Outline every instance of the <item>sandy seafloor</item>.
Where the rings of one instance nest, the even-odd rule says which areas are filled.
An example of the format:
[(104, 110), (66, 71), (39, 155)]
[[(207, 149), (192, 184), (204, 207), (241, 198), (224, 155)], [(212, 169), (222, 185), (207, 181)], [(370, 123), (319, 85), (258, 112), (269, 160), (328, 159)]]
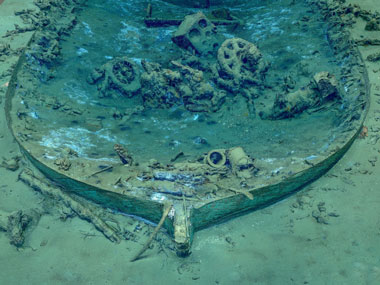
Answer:
[[(130, 264), (129, 259), (140, 249), (147, 237), (143, 235), (138, 242), (124, 241), (117, 245), (110, 242), (94, 229), (92, 225), (76, 217), (63, 223), (53, 211), (47, 215), (43, 215), (38, 224), (27, 236), (25, 247), (18, 250), (12, 246), (4, 233), (0, 231), (0, 284), (380, 284), (380, 159), (380, 145), (373, 140), (380, 130), (379, 122), (380, 104), (380, 64), (366, 62), (372, 87), (370, 111), (365, 124), (369, 129), (369, 136), (364, 139), (358, 139), (340, 162), (324, 176), (298, 193), (277, 204), (196, 233), (191, 256), (184, 259), (176, 257), (173, 251), (158, 252), (157, 247), (146, 252), (146, 258)], [(0, 209), (9, 212), (21, 209), (39, 208), (43, 197), (17, 180), (17, 176), (22, 167), (15, 173), (0, 167)], [(33, 5), (31, 0), (5, 0), (0, 6), (0, 37), (16, 23), (21, 25), (21, 21), (13, 12)], [(9, 158), (18, 154), (18, 149), (9, 133), (2, 110), (0, 114), (0, 157)], [(4, 62), (0, 62), (0, 74), (7, 75), (0, 80), (0, 101), (3, 109), (6, 88), (4, 84), (9, 80), (6, 70), (16, 61), (17, 57), (11, 57)], [(327, 211), (336, 213), (338, 217), (329, 217), (326, 224), (318, 223), (311, 215), (323, 202)], [(14, 37), (0, 38), (1, 42), (9, 41), (13, 48), (23, 47), (31, 34), (25, 33)], [(352, 31), (354, 39), (362, 35), (380, 38), (380, 32), (365, 32), (363, 22), (358, 21)], [(347, 2), (360, 4), (363, 9), (380, 11), (378, 0), (352, 0)], [(363, 57), (380, 50), (378, 46), (360, 47)], [(85, 233), (93, 233), (96, 235), (86, 237)]]

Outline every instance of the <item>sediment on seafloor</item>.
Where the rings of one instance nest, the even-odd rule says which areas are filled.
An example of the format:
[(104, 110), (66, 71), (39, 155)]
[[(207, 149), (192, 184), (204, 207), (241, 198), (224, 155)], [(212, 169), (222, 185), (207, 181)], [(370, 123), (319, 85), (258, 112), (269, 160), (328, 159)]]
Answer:
[[(341, 21), (336, 15), (336, 8), (329, 7), (325, 1), (309, 1), (320, 10), (329, 24), (328, 37), (337, 59), (345, 62), (341, 76), (351, 88), (359, 90), (357, 96), (343, 116), (343, 123), (340, 127), (343, 135), (335, 144), (330, 147), (325, 156), (315, 161), (296, 166), (288, 165), (291, 174), (275, 175), (266, 180), (262, 177), (256, 178), (255, 186), (244, 189), (245, 194), (233, 187), (222, 189), (214, 188), (218, 191), (225, 191), (226, 196), (203, 200), (181, 194), (179, 198), (174, 195), (174, 209), (177, 216), (169, 216), (163, 224), (187, 253), (190, 249), (185, 246), (191, 244), (193, 231), (257, 208), (266, 206), (283, 198), (325, 173), (347, 150), (360, 131), (368, 108), (368, 97), (369, 87), (367, 75), (360, 54)], [(76, 21), (73, 6), (60, 6), (61, 1), (51, 2), (57, 6), (48, 6), (47, 2), (37, 1), (41, 14), (34, 14), (38, 20), (32, 20), (33, 28), (38, 28), (31, 43), (32, 49), (26, 51), (15, 70), (7, 95), (6, 111), (9, 125), (25, 155), (46, 175), (63, 186), (68, 190), (108, 207), (146, 218), (155, 222), (159, 221), (164, 208), (164, 204), (150, 199), (151, 192), (145, 193), (141, 191), (135, 195), (131, 193), (141, 188), (128, 185), (120, 188), (114, 187), (119, 178), (125, 176), (125, 164), (114, 163), (109, 170), (116, 172), (103, 172), (105, 180), (93, 174), (98, 170), (98, 165), (76, 158), (75, 154), (69, 152), (66, 159), (50, 162), (43, 158), (44, 151), (41, 146), (34, 146), (35, 129), (27, 114), (29, 110), (13, 99), (28, 101), (28, 87), (34, 87), (35, 83), (27, 82), (34, 77), (29, 74), (22, 79), (23, 64), (32, 58), (48, 66), (54, 63), (60, 52), (60, 39), (74, 27)], [(157, 163), (151, 163), (157, 177), (162, 180), (163, 174), (156, 171), (163, 167)], [(55, 23), (55, 19), (63, 14), (70, 13), (63, 21)], [(176, 237), (176, 227), (184, 230), (185, 236)], [(203, 165), (197, 169), (193, 166), (192, 171), (209, 168), (209, 165)], [(215, 173), (223, 172), (223, 169), (215, 169)], [(40, 21), (47, 24), (39, 27)], [(168, 180), (171, 176), (167, 174), (164, 179)], [(50, 15), (51, 11), (58, 13)], [(127, 168), (131, 173), (133, 168)], [(72, 108), (72, 112), (79, 112)]]

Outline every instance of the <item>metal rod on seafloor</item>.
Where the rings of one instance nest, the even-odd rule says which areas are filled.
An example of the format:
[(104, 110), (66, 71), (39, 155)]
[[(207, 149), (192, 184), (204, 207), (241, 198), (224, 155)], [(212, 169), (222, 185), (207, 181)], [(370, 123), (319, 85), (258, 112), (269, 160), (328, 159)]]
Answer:
[(166, 203), (168, 204), (165, 204), (163, 213), (160, 221), (154, 231), (151, 235), (148, 240), (144, 246), (130, 261), (131, 262), (133, 262), (139, 259), (139, 258), (147, 249), (150, 245), (150, 244), (155, 237), (162, 226), (172, 207), (172, 204), (170, 203)]

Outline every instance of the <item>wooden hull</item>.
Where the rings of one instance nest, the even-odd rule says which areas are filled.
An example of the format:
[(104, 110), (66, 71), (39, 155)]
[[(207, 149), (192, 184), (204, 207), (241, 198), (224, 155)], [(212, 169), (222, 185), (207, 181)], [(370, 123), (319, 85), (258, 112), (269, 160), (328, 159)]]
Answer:
[[(182, 256), (189, 255), (194, 232), (217, 223), (248, 212), (265, 207), (287, 197), (307, 184), (317, 179), (331, 168), (347, 151), (360, 132), (369, 106), (369, 88), (367, 74), (363, 73), (363, 78), (365, 93), (362, 98), (364, 103), (361, 107), (360, 119), (345, 141), (341, 144), (339, 148), (332, 152), (323, 160), (297, 173), (268, 185), (252, 189), (253, 199), (241, 194), (233, 195), (226, 197), (214, 199), (205, 203), (193, 203), (185, 198), (181, 201), (174, 203), (173, 207), (175, 211), (174, 217), (167, 218), (164, 225), (168, 232), (172, 236), (178, 247), (178, 255)], [(16, 117), (12, 108), (12, 101), (15, 95), (18, 81), (17, 76), (18, 72), (25, 60), (25, 55), (21, 56), (12, 76), (6, 96), (5, 108), (8, 125), (25, 156), (43, 173), (50, 179), (61, 185), (68, 191), (86, 198), (105, 207), (141, 217), (156, 223), (161, 219), (164, 205), (160, 202), (133, 196), (127, 193), (123, 194), (113, 192), (90, 183), (73, 178), (63, 171), (48, 165), (32, 152), (27, 147), (15, 131), (13, 121)]]

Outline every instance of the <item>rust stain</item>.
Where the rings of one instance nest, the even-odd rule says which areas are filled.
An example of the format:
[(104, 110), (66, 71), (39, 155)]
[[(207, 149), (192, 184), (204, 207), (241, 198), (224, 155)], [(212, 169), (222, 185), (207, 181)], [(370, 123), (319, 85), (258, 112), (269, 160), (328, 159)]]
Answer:
[(361, 133), (359, 134), (359, 138), (364, 139), (366, 137), (368, 137), (368, 128), (367, 126), (363, 126)]

